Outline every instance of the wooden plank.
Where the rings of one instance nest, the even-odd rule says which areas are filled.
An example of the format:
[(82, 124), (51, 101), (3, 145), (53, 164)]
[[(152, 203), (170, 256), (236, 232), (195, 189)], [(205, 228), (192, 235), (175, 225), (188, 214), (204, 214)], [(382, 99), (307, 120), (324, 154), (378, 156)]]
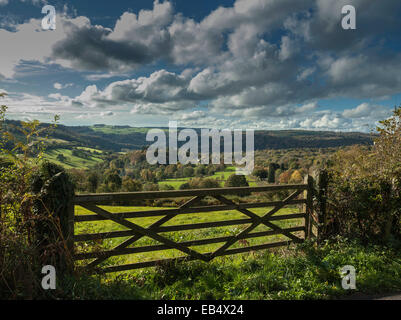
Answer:
[[(102, 268), (104, 269), (92, 270), (101, 273), (107, 273), (124, 271), (143, 268), (156, 266), (161, 265), (164, 263), (180, 263), (182, 262), (196, 260), (194, 257), (177, 257), (177, 258), (158, 260), (137, 263), (108, 267)], [(227, 250), (221, 254), (221, 256), (247, 252), (283, 246), (286, 246), (292, 243), (291, 241), (283, 241), (281, 242), (271, 243), (267, 244)]]
[[(187, 208), (179, 209), (181, 208), (152, 210), (132, 212), (113, 213), (114, 216), (119, 218), (126, 219), (158, 216), (187, 214), (209, 212), (217, 211), (234, 210), (238, 207), (241, 209), (254, 208), (275, 207), (283, 201), (271, 201), (273, 202), (255, 203), (243, 203), (236, 205), (226, 205), (204, 206)], [(75, 222), (83, 222), (96, 221), (107, 220), (107, 219), (98, 215), (75, 215)], [(286, 205), (291, 205), (302, 204), (306, 203), (306, 199), (296, 199), (296, 200), (287, 201)]]
[(297, 189), (295, 190), (305, 190), (307, 186), (304, 184), (290, 184), (288, 185), (275, 185), (252, 187), (215, 188), (207, 189), (180, 190), (170, 191), (131, 192), (121, 193), (92, 194), (78, 195), (75, 196), (75, 204), (81, 205), (79, 204), (93, 203), (100, 204), (131, 200), (161, 199), (166, 198), (175, 198), (195, 196), (200, 196), (227, 195), (232, 194), (230, 195), (246, 194), (250, 192), (266, 192)]
[[(159, 251), (170, 250), (171, 248), (167, 246), (163, 245), (151, 245), (147, 246), (128, 248), (124, 248), (117, 250), (105, 251), (99, 252), (79, 253), (75, 255), (74, 260), (80, 260), (91, 259), (101, 257), (106, 255), (107, 257), (113, 256), (133, 254), (147, 252)], [(183, 242), (179, 243), (186, 246), (198, 246), (219, 243), (224, 242), (230, 239), (230, 236), (224, 236), (226, 237), (209, 238), (211, 239), (194, 240)], [(264, 237), (280, 234), (282, 233), (278, 231), (273, 230), (269, 231), (265, 231), (253, 233), (248, 234), (240, 239), (246, 239)], [(302, 226), (284, 229), (289, 232), (305, 231), (303, 226)]]
[(104, 239), (108, 239), (115, 238), (132, 236), (136, 234), (133, 230), (125, 230), (123, 231), (114, 231), (101, 233), (87, 234), (79, 234), (74, 236), (74, 242), (92, 241), (97, 240)]
[(218, 256), (221, 256), (235, 254), (248, 252), (253, 251), (261, 250), (271, 248), (283, 246), (287, 246), (293, 243), (292, 241), (280, 241), (282, 242), (271, 243), (259, 245), (250, 246), (241, 248), (230, 249), (223, 252)]
[[(224, 221), (210, 222), (191, 224), (179, 225), (169, 226), (165, 226), (157, 228), (157, 232), (170, 232), (187, 230), (200, 229), (214, 227), (218, 227), (236, 225), (240, 225), (252, 223), (252, 219), (239, 219), (237, 220), (230, 220)], [(294, 214), (282, 215), (275, 217), (271, 217), (270, 221), (277, 220), (287, 220), (299, 218), (304, 218), (304, 213), (300, 214)]]
[[(135, 234), (130, 238), (125, 241), (114, 248), (112, 250), (116, 250), (127, 247), (132, 244), (134, 243), (143, 237), (142, 235)], [(176, 216), (174, 215), (169, 215), (171, 216), (166, 216), (157, 221), (151, 225), (148, 229), (152, 230), (158, 227), (159, 227), (170, 220)], [(182, 205), (180, 208), (185, 208), (190, 206), (198, 202), (203, 198), (199, 196), (197, 196), (192, 198)], [(99, 264), (104, 261), (109, 257), (105, 256), (92, 261), (88, 266), (89, 267), (93, 267)]]
[[(185, 230), (202, 229), (214, 227), (222, 227), (227, 226), (248, 224), (253, 221), (250, 219), (239, 219), (235, 220), (231, 220), (211, 222), (178, 225), (158, 227), (151, 228), (155, 231), (159, 233), (164, 232), (183, 231)], [(123, 231), (117, 231), (101, 233), (87, 234), (79, 234), (74, 237), (75, 242), (96, 240), (112, 238), (124, 237), (134, 235), (136, 233), (132, 230), (125, 230)], [(290, 214), (274, 216), (269, 218), (269, 221), (274, 221), (289, 220), (301, 218), (305, 218), (305, 213), (293, 213), (295, 214)]]

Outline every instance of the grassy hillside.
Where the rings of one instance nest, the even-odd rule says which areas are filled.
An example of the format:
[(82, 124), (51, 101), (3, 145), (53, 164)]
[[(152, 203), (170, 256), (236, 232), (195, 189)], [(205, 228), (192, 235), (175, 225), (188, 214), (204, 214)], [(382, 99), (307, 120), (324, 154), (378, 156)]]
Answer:
[[(103, 161), (104, 160), (100, 158), (95, 156), (88, 156), (88, 158), (83, 158), (72, 154), (72, 150), (68, 149), (58, 148), (60, 149), (53, 149), (49, 150), (44, 154), (44, 158), (64, 167), (67, 169), (76, 168), (83, 169), (87, 169), (94, 166), (94, 165)], [(57, 158), (58, 155), (63, 155), (66, 160), (60, 162)]]

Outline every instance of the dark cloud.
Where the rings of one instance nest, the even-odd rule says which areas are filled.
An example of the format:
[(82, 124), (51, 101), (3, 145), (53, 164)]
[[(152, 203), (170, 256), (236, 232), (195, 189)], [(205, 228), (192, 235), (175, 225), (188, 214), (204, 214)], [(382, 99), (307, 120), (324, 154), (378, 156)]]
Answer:
[[(136, 14), (126, 12), (118, 20), (113, 28), (92, 25), (88, 19), (64, 19), (63, 31), (52, 46), (51, 56), (52, 60), (79, 70), (89, 70), (111, 74), (131, 71), (139, 66), (161, 63), (165, 69), (154, 71), (149, 75), (111, 83), (101, 90), (95, 86), (88, 86), (83, 93), (70, 101), (73, 106), (105, 108), (109, 106), (122, 106), (135, 113), (152, 114), (168, 114), (184, 110), (188, 113), (188, 122), (202, 113), (191, 110), (203, 102), (210, 113), (250, 119), (295, 117), (320, 111), (318, 100), (342, 97), (364, 99), (378, 99), (401, 92), (401, 54), (399, 48), (401, 37), (400, 29), (401, 1), (337, 0), (237, 0), (232, 7), (216, 9), (199, 22), (175, 12), (171, 3), (155, 1), (153, 10), (143, 10)], [(305, 119), (293, 122), (293, 126), (317, 128), (337, 126), (345, 128), (354, 124), (344, 114), (326, 115), (318, 114)], [(345, 30), (341, 29), (342, 5), (355, 5), (357, 12), (357, 30)], [(354, 118), (361, 117), (367, 106), (359, 106), (359, 110), (347, 112)], [(169, 66), (174, 70), (188, 68), (183, 72), (167, 72)]]

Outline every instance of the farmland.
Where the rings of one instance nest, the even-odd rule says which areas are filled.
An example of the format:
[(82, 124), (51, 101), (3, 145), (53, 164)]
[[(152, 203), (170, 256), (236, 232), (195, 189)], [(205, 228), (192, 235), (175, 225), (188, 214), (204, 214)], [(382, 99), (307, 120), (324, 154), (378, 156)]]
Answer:
[[(235, 167), (229, 166), (223, 171), (218, 171), (213, 174), (214, 175), (208, 176), (208, 178), (215, 179), (222, 185), (227, 181), (228, 177), (234, 173), (235, 173)], [(175, 188), (174, 189), (178, 190), (182, 184), (183, 184), (191, 180), (191, 177), (186, 177), (184, 178), (180, 178), (166, 179), (159, 182), (159, 186), (168, 185), (169, 185)], [(255, 179), (255, 177), (247, 176), (247, 179), (249, 186), (254, 186), (258, 185), (258, 183)]]
[[(88, 169), (103, 161), (103, 159), (95, 155), (90, 154), (88, 157), (84, 158), (74, 155), (71, 149), (58, 148), (49, 150), (44, 154), (44, 158), (64, 167), (67, 169), (75, 168)], [(61, 161), (56, 158), (61, 154), (66, 160)], [(82, 150), (90, 151), (94, 151), (97, 153), (98, 151), (94, 149), (87, 148)]]

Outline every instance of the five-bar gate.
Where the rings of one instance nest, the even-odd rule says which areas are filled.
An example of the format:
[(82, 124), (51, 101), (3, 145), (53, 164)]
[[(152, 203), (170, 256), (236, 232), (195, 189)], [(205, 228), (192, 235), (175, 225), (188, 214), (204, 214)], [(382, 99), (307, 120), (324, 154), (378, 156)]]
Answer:
[[(92, 212), (90, 215), (74, 215), (71, 227), (76, 223), (92, 221), (110, 220), (129, 229), (128, 230), (74, 235), (74, 242), (82, 242), (94, 240), (124, 237), (129, 238), (110, 250), (75, 253), (74, 259), (88, 261), (85, 267), (95, 272), (113, 272), (155, 266), (164, 261), (202, 260), (206, 262), (210, 261), (216, 257), (288, 245), (290, 243), (298, 243), (302, 242), (311, 235), (311, 227), (314, 220), (312, 206), (312, 199), (313, 181), (310, 177), (304, 184), (282, 185), (276, 185), (253, 187), (224, 188), (189, 190), (98, 194), (82, 195), (75, 195), (74, 206), (78, 205)], [(156, 199), (180, 198), (189, 197), (190, 199), (178, 208), (168, 208), (164, 209), (117, 213), (111, 213), (99, 206), (126, 201)], [(178, 242), (170, 239), (162, 234), (168, 232), (228, 226), (245, 225), (244, 229), (238, 234), (220, 237)], [(183, 255), (176, 258), (162, 259), (115, 266), (99, 267), (102, 262), (113, 256), (165, 250), (174, 249), (181, 251)], [(178, 225), (164, 225), (178, 215), (198, 213), (203, 213), (236, 210), (247, 216), (245, 219), (228, 220)], [(259, 192), (278, 192), (285, 190), (291, 191), (288, 197), (280, 201), (249, 203), (237, 203), (227, 197), (229, 195), (241, 195)], [(282, 234), (289, 239), (284, 241), (254, 245), (237, 248), (231, 248), (236, 242), (246, 239)], [(303, 218), (303, 225), (289, 228), (284, 228), (277, 225), (277, 221), (296, 219)], [(284, 206), (302, 204), (303, 212), (276, 215)], [(135, 218), (141, 217), (159, 217), (161, 218), (146, 228), (134, 222)], [(196, 251), (193, 247), (219, 243), (223, 244), (214, 252), (203, 253)], [(158, 245), (133, 246), (137, 241), (145, 236), (157, 241)], [(206, 197), (211, 197), (219, 201), (220, 205), (199, 205), (200, 201)], [(258, 215), (251, 211), (252, 208), (269, 208), (264, 215)], [(267, 226), (270, 230), (250, 233), (256, 228), (261, 225)], [(293, 233), (303, 231), (303, 237)]]

